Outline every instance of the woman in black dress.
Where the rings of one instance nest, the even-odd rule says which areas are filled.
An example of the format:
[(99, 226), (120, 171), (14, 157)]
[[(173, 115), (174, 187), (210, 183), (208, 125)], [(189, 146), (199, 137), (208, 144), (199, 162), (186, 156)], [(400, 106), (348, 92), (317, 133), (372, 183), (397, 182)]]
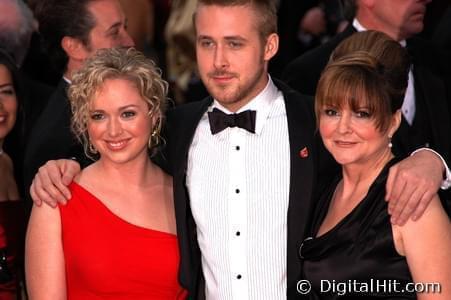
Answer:
[(303, 260), (303, 278), (300, 282), (299, 291), (308, 295), (312, 299), (372, 299), (451, 299), (451, 225), (438, 197), (433, 200), (422, 217), (415, 222), (410, 220), (402, 227), (391, 224), (387, 206), (384, 196), (389, 167), (397, 161), (391, 151), (391, 140), (401, 121), (401, 106), (407, 85), (410, 65), (407, 51), (398, 43), (381, 33), (375, 32), (363, 32), (354, 35), (337, 48), (322, 75), (317, 90), (315, 108), (321, 136), (327, 149), (342, 167), (342, 173), (324, 193), (318, 203), (313, 219), (310, 235), (301, 246), (300, 253)]

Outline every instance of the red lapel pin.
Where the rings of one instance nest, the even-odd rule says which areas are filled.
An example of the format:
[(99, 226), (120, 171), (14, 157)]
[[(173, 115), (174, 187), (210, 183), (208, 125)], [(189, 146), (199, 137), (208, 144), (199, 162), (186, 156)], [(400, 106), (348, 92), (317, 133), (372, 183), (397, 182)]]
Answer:
[(299, 152), (299, 156), (302, 158), (307, 158), (309, 154), (308, 149), (309, 148), (306, 147), (302, 148)]

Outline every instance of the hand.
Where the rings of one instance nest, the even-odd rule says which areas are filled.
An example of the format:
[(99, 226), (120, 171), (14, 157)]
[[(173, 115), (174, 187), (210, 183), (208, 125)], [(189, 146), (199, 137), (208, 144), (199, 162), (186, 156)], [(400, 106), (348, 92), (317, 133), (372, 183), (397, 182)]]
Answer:
[(52, 207), (56, 207), (57, 203), (66, 204), (67, 200), (71, 198), (71, 193), (67, 187), (72, 181), (75, 176), (80, 172), (80, 166), (76, 161), (63, 159), (59, 160), (54, 160), (48, 161), (45, 165), (40, 167), (38, 172), (35, 176), (30, 189), (30, 193), (35, 205), (40, 206), (43, 202)]
[(437, 192), (441, 184), (444, 167), (440, 158), (435, 154), (429, 151), (419, 151), (390, 168), (386, 189), (386, 201), (389, 201), (388, 211), (391, 216), (391, 223), (398, 225), (404, 225), (410, 216), (414, 221), (421, 217), (433, 197)]

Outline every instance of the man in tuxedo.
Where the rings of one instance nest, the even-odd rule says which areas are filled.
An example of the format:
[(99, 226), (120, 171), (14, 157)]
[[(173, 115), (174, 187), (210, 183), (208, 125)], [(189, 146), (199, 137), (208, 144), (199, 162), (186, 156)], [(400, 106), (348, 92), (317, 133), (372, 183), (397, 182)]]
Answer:
[[(175, 108), (167, 115), (167, 150), (165, 154), (173, 176), (175, 207), (180, 250), (179, 281), (193, 298), (224, 299), (281, 299), (298, 297), (296, 286), (301, 270), (298, 250), (304, 239), (310, 212), (314, 204), (312, 195), (320, 177), (334, 176), (332, 167), (329, 174), (324, 172), (319, 163), (330, 157), (324, 153), (315, 133), (316, 127), (311, 98), (300, 95), (268, 75), (268, 62), (278, 50), (277, 20), (275, 8), (271, 0), (249, 1), (199, 0), (195, 16), (197, 59), (200, 76), (211, 96), (203, 100)], [(70, 198), (70, 194), (65, 186), (80, 169), (72, 160), (49, 162), (39, 171), (31, 190), (37, 205), (42, 200), (55, 206), (55, 199)], [(415, 169), (426, 178), (434, 178), (434, 183), (424, 190), (425, 185), (415, 183), (409, 187), (420, 188), (417, 193), (422, 194), (436, 191), (441, 180), (441, 161), (429, 153), (419, 153), (403, 162), (407, 166), (414, 162)], [(402, 190), (398, 180), (397, 188)]]
[[(451, 88), (449, 60), (442, 51), (430, 43), (413, 36), (423, 31), (423, 19), (429, 0), (403, 0), (399, 1), (383, 0), (374, 1), (360, 0), (343, 0), (344, 14), (352, 21), (345, 30), (327, 43), (300, 56), (288, 65), (282, 77), (289, 86), (302, 93), (314, 96), (317, 83), (331, 53), (340, 42), (357, 31), (370, 30), (377, 30), (385, 33), (402, 44), (406, 46), (412, 58), (413, 65), (409, 75), (409, 83), (402, 108), (403, 117), (401, 125), (393, 138), (393, 151), (395, 155), (402, 157), (421, 147), (427, 147), (433, 149), (442, 155), (447, 163), (451, 162)], [(441, 192), (441, 197), (447, 210), (451, 213), (451, 192)], [(390, 205), (390, 209), (397, 210), (401, 209), (402, 203), (396, 206)], [(404, 213), (409, 214), (414, 208), (407, 207)]]
[(269, 61), (278, 49), (278, 37), (276, 32), (274, 7), (267, 1), (236, 1), (232, 4), (213, 0), (200, 0), (195, 16), (197, 59), (200, 76), (211, 96), (199, 102), (177, 108), (168, 114), (168, 159), (172, 164), (177, 225), (181, 253), (179, 282), (193, 294), (199, 286), (207, 298), (280, 299), (297, 297), (296, 280), (300, 272), (298, 250), (303, 240), (312, 204), (311, 198), (313, 187), (318, 185), (317, 178), (323, 179), (334, 172), (329, 168), (322, 168), (319, 162), (328, 158), (315, 139), (315, 122), (312, 113), (312, 99), (293, 92), (282, 83), (269, 77), (267, 70)]
[(50, 98), (46, 107), (38, 119), (31, 133), (25, 154), (24, 167), (25, 187), (27, 191), (34, 176), (40, 166), (50, 159), (66, 158), (71, 156), (78, 157), (82, 162), (85, 158), (82, 146), (76, 140), (70, 130), (71, 109), (67, 98), (66, 91), (73, 73), (80, 68), (86, 58), (93, 54), (97, 49), (121, 46), (128, 47), (135, 45), (126, 31), (126, 19), (118, 0), (69, 0), (65, 1), (53, 0), (44, 0), (36, 4), (35, 13), (39, 23), (39, 29), (44, 41), (45, 46), (57, 69), (63, 70), (63, 75), (55, 91)]

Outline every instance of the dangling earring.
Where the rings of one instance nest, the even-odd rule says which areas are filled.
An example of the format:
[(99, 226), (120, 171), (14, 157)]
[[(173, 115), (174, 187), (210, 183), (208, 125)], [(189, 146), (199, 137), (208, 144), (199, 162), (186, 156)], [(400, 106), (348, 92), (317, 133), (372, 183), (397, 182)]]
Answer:
[(157, 129), (154, 129), (154, 130), (149, 138), (148, 143), (148, 149), (152, 149), (153, 146), (157, 144), (158, 144), (158, 136)]
[(89, 151), (94, 154), (97, 154), (98, 152), (97, 150), (91, 142), (89, 142), (89, 146), (87, 147), (89, 147)]
[(389, 141), (388, 146), (390, 148), (394, 147), (393, 146), (392, 141), (392, 136), (388, 136)]

